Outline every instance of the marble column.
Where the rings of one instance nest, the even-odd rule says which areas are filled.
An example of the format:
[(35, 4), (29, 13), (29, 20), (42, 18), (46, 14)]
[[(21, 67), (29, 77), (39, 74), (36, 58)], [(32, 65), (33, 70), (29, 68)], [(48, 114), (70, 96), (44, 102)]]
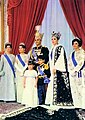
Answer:
[(1, 50), (1, 0), (0, 1), (0, 52)]
[(4, 43), (8, 41), (8, 32), (7, 19), (7, 4), (8, 0), (0, 0), (0, 4), (1, 2), (0, 7), (0, 51), (4, 51)]
[(4, 0), (1, 0), (1, 51), (5, 50), (4, 49)]
[(8, 0), (4, 0), (4, 42), (7, 42), (9, 40), (8, 35), (8, 31), (7, 18), (7, 6)]

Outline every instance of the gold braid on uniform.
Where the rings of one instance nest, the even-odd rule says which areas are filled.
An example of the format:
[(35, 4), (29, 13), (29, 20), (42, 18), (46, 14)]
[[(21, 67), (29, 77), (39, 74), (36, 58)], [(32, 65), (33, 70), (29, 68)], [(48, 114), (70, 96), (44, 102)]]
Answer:
[(49, 67), (48, 63), (46, 64), (44, 64), (44, 69), (47, 70), (49, 69)]

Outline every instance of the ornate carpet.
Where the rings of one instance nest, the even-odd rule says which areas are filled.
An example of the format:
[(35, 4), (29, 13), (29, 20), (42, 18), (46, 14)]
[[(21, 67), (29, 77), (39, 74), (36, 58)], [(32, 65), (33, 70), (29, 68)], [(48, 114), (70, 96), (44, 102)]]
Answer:
[(49, 107), (45, 106), (44, 107), (42, 106), (38, 106), (34, 108), (32, 108), (26, 107), (20, 104), (16, 103), (0, 103), (0, 120), (85, 120), (85, 110), (80, 109), (66, 108), (59, 108), (55, 110), (54, 108), (54, 110)]
[(7, 119), (5, 120), (85, 120), (85, 111), (77, 109), (66, 109), (60, 108), (58, 111), (54, 110), (49, 109), (51, 110), (49, 110), (40, 106), (37, 107), (33, 108), (31, 108), (31, 109), (24, 112), (15, 116), (5, 118)]

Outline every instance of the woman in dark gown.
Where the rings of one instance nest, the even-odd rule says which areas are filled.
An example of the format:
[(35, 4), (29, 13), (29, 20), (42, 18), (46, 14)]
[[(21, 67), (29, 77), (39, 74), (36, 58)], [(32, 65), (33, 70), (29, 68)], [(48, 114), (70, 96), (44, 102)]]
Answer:
[(67, 67), (67, 63), (66, 54), (63, 46), (58, 43), (61, 35), (60, 33), (54, 33), (53, 31), (52, 36), (52, 42), (53, 46), (50, 52), (49, 57), (50, 66), (51, 74), (51, 80), (48, 86), (48, 88), (46, 98), (46, 102), (45, 102), (46, 104), (55, 105), (71, 105), (72, 101), (72, 99), (70, 87), (69, 77)]

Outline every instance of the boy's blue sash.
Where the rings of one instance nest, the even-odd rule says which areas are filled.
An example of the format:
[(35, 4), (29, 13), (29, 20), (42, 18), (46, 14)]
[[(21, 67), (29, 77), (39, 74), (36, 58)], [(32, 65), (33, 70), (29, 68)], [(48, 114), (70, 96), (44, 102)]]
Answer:
[[(74, 53), (76, 52), (73, 52), (72, 55), (72, 61), (75, 67), (77, 66), (77, 61), (75, 59)], [(78, 73), (78, 78), (81, 77), (82, 77), (82, 75), (81, 71), (84, 67), (85, 65), (85, 61), (83, 65), (81, 68)]]
[(13, 74), (15, 78), (15, 74), (14, 67), (10, 59), (7, 54), (4, 54), (4, 56), (9, 64), (13, 73)]
[(37, 63), (38, 61), (38, 59), (36, 54), (33, 48), (32, 50), (32, 54), (34, 58), (36, 61)]
[[(40, 66), (38, 66), (38, 70), (41, 76), (44, 76), (46, 74), (41, 70)], [(51, 81), (48, 79), (49, 78), (45, 76), (44, 79), (44, 83), (49, 83)]]
[(23, 67), (25, 66), (25, 63), (22, 59), (19, 53), (17, 56), (19, 60)]

